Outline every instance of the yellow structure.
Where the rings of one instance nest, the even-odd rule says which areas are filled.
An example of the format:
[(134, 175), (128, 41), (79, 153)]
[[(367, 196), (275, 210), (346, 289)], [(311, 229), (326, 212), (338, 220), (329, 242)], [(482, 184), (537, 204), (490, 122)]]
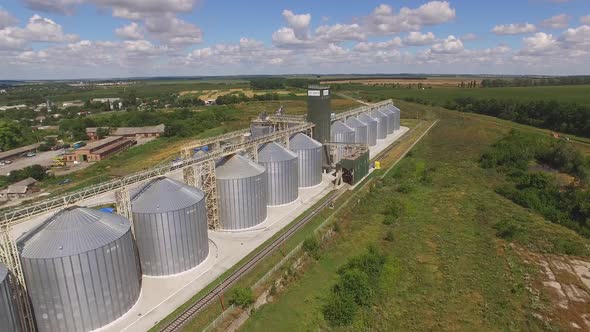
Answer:
[(381, 165), (379, 161), (375, 161), (375, 169), (377, 170), (381, 169)]

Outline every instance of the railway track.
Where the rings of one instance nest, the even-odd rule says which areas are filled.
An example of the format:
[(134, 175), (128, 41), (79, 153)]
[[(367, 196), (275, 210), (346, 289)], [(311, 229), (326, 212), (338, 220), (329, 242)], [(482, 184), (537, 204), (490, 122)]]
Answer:
[(347, 189), (346, 185), (329, 195), (323, 202), (307, 215), (274, 240), (235, 271), (225, 278), (222, 282), (185, 310), (173, 320), (160, 330), (162, 332), (173, 332), (180, 331), (184, 325), (194, 318), (198, 313), (211, 303), (221, 294), (235, 283), (244, 275), (254, 268), (256, 264), (274, 252), (282, 243), (288, 239), (313, 218), (334, 200), (341, 196)]

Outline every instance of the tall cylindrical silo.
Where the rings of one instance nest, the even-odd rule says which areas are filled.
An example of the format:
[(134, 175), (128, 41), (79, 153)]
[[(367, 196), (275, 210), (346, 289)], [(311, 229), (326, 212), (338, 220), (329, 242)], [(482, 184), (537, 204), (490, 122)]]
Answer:
[(368, 128), (367, 124), (364, 123), (354, 117), (349, 117), (346, 121), (345, 123), (351, 128), (355, 131), (355, 143), (366, 144), (368, 144)]
[[(355, 143), (355, 131), (347, 125), (341, 121), (335, 121), (331, 127), (331, 142), (336, 143)], [(338, 162), (344, 157), (345, 149), (343, 145), (337, 147), (337, 155), (334, 162)]]
[(117, 319), (127, 312), (136, 302), (140, 294), (141, 278), (139, 263), (129, 221), (122, 216), (81, 207), (74, 207), (63, 210), (46, 221), (39, 227), (20, 238), (18, 243), (23, 270), (37, 325), (38, 331), (87, 331), (99, 328)]
[(394, 132), (395, 124), (395, 116), (394, 112), (390, 110), (387, 106), (383, 106), (385, 107), (381, 107), (379, 110), (387, 116), (387, 120), (388, 124), (387, 131), (388, 135), (393, 133)]
[(307, 121), (315, 124), (313, 131), (313, 138), (322, 144), (330, 140), (331, 108), (331, 99), (329, 87), (325, 86), (312, 85), (308, 87), (307, 108)]
[(207, 219), (205, 195), (201, 190), (171, 179), (163, 177), (152, 181), (140, 189), (132, 198), (132, 208), (136, 239), (143, 275), (158, 276), (176, 274), (191, 269), (205, 260), (209, 252), (207, 229)]
[(365, 113), (363, 113), (358, 115), (357, 119), (366, 124), (367, 124), (368, 132), (368, 145), (370, 146), (374, 146), (376, 145), (378, 124), (377, 120), (376, 120), (369, 115)]
[(12, 276), (7, 268), (2, 264), (0, 264), (0, 326), (2, 331), (13, 332), (17, 332), (21, 331), (21, 327), (18, 308), (13, 296), (13, 292), (11, 288), (11, 282), (15, 281), (10, 279), (14, 276)]
[(267, 205), (272, 206), (287, 204), (296, 200), (298, 196), (298, 165), (297, 154), (274, 142), (272, 142), (265, 145), (258, 153), (258, 163), (265, 167), (267, 179)]
[(371, 113), (371, 117), (376, 118), (374, 119), (378, 121), (377, 130), (377, 139), (385, 139), (387, 136), (388, 125), (387, 120), (387, 116), (381, 112), (377, 110), (373, 110)]
[(321, 183), (322, 179), (322, 144), (314, 140), (308, 136), (302, 133), (298, 133), (291, 138), (289, 144), (289, 148), (298, 155), (298, 173), (299, 187), (301, 188), (312, 187)]
[(394, 113), (395, 123), (394, 130), (400, 130), (401, 124), (401, 112), (399, 108), (394, 105), (391, 105), (391, 109)]
[(241, 155), (235, 155), (223, 164), (216, 168), (217, 189), (219, 198), (219, 205), (220, 227), (224, 230), (237, 230), (253, 227), (263, 222), (267, 216), (267, 198), (266, 172), (264, 167), (256, 163)]

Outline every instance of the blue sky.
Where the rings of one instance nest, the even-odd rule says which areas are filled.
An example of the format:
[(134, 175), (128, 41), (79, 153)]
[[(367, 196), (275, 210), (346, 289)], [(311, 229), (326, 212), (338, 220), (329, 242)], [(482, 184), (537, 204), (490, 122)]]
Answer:
[(215, 75), (321, 73), (478, 73), (501, 74), (590, 74), (590, 0), (404, 1), (248, 1), (168, 0), (7, 0), (0, 5), (0, 79), (21, 79), (113, 77), (169, 75)]

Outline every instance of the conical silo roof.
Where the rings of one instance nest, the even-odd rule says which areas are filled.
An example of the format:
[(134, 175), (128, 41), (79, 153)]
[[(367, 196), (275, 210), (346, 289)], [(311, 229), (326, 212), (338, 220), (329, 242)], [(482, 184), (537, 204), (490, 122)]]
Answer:
[(308, 136), (302, 133), (298, 133), (291, 138), (289, 144), (289, 148), (293, 150), (302, 150), (315, 149), (322, 146), (322, 144)]
[(354, 130), (352, 128), (340, 121), (337, 121), (332, 124), (331, 129), (332, 133), (345, 133), (354, 132)]
[(216, 168), (216, 179), (236, 179), (250, 177), (259, 175), (265, 172), (265, 168), (262, 166), (241, 155), (235, 155), (228, 160), (222, 165)]
[(395, 113), (388, 107), (390, 106), (386, 106), (381, 108), (378, 110), (387, 115)]
[(159, 213), (175, 211), (189, 207), (194, 205), (203, 199), (205, 195), (202, 191), (196, 188), (168, 178), (164, 177), (150, 182), (136, 192), (132, 200), (132, 212), (137, 213)]
[(258, 162), (276, 162), (280, 161), (291, 160), (298, 157), (294, 152), (288, 150), (282, 146), (275, 142), (272, 142), (267, 144), (259, 151), (258, 156)]
[(19, 239), (19, 247), (22, 247), (21, 257), (32, 259), (42, 259), (69, 256), (90, 251), (111, 243), (125, 235), (130, 229), (130, 222), (125, 218), (119, 215), (81, 207), (75, 207), (61, 211), (46, 221), (39, 227)]
[(364, 113), (360, 114), (359, 113), (358, 119), (364, 123), (377, 122), (377, 120), (368, 114)]
[(371, 115), (374, 117), (387, 117), (387, 115), (382, 112), (381, 111), (376, 109), (371, 112)]
[(362, 122), (356, 118), (352, 117), (351, 117), (347, 119), (346, 120), (346, 125), (347, 125), (351, 128), (366, 127), (367, 125), (367, 124)]

